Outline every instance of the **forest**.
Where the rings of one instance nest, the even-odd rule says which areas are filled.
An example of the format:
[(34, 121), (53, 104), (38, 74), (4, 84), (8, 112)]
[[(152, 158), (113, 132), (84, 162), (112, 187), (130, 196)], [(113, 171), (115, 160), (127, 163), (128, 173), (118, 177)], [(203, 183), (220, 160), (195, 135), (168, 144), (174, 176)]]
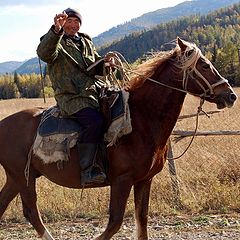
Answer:
[[(178, 36), (185, 40), (195, 43), (201, 49), (203, 53), (214, 65), (225, 78), (227, 78), (232, 86), (240, 86), (240, 4), (236, 4), (231, 7), (221, 9), (204, 16), (195, 15), (190, 17), (184, 17), (167, 23), (161, 24), (154, 28), (148, 31), (137, 32), (130, 35), (117, 42), (115, 42), (98, 50), (101, 55), (103, 55), (110, 51), (116, 51), (121, 53), (127, 60), (131, 64), (138, 64), (146, 60), (147, 56), (152, 53), (158, 51), (169, 50), (172, 45), (167, 43), (172, 42)], [(34, 73), (30, 74), (6, 74), (0, 76), (0, 99), (6, 99), (23, 97), (26, 98), (37, 98), (43, 96), (49, 97), (53, 96), (53, 92), (49, 78), (46, 70), (42, 76)]]

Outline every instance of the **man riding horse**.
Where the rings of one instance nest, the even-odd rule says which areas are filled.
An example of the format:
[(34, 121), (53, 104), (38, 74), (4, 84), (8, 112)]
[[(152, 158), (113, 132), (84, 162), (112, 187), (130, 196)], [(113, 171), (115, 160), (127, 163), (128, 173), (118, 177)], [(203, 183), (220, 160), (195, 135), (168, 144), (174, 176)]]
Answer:
[[(104, 61), (99, 61), (101, 58), (97, 52), (91, 38), (86, 34), (79, 32), (82, 22), (82, 17), (78, 10), (68, 8), (54, 17), (54, 24), (47, 33), (43, 36), (37, 49), (37, 53), (41, 60), (45, 61), (47, 64), (49, 76), (51, 80), (54, 91), (57, 104), (63, 116), (71, 116), (75, 117), (83, 129), (81, 136), (77, 141), (78, 150), (82, 172), (81, 177), (81, 182), (82, 186), (94, 183), (102, 183), (106, 180), (106, 176), (100, 166), (96, 166), (95, 161), (97, 154), (98, 145), (102, 138), (103, 132), (103, 119), (99, 111), (98, 94), (96, 84), (97, 80), (94, 75), (103, 75), (104, 62), (113, 66), (114, 62), (113, 58), (109, 57), (105, 57)], [(93, 67), (88, 71), (89, 65)]]

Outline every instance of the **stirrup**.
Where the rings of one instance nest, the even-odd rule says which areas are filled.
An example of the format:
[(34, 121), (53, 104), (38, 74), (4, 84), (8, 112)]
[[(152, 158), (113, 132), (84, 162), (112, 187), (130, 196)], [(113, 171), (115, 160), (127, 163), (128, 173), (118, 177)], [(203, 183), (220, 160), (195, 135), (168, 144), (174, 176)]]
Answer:
[(92, 184), (101, 184), (105, 182), (106, 180), (106, 174), (101, 171), (100, 167), (96, 166), (92, 166), (90, 167), (81, 173), (81, 185), (86, 186)]

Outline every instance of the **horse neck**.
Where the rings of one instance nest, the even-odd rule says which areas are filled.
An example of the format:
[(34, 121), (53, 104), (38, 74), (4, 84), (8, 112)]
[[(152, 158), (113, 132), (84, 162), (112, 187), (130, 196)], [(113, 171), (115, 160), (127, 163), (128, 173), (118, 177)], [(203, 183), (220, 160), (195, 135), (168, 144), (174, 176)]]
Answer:
[[(176, 123), (182, 108), (183, 103), (186, 95), (185, 93), (168, 88), (157, 84), (148, 80), (146, 80), (144, 84), (139, 88), (134, 90), (130, 95), (130, 108), (133, 126), (139, 134), (143, 134), (144, 138), (149, 137), (151, 142), (154, 142), (158, 146), (165, 146), (166, 143)], [(176, 82), (177, 76), (174, 76), (173, 73), (166, 71), (165, 74), (161, 74), (158, 78), (159, 79), (163, 79), (162, 83), (163, 82), (172, 86), (174, 86), (170, 84)], [(157, 79), (155, 76), (153, 76), (152, 79)]]

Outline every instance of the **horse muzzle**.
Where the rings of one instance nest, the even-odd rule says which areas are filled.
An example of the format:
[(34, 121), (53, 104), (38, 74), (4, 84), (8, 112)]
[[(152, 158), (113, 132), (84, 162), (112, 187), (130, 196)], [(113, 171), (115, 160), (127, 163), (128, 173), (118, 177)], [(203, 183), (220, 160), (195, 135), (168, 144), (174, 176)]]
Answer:
[(216, 104), (218, 109), (222, 109), (228, 107), (228, 108), (232, 107), (237, 99), (238, 98), (236, 94), (233, 90), (234, 89), (230, 88), (229, 89), (222, 92), (215, 97), (214, 101)]

